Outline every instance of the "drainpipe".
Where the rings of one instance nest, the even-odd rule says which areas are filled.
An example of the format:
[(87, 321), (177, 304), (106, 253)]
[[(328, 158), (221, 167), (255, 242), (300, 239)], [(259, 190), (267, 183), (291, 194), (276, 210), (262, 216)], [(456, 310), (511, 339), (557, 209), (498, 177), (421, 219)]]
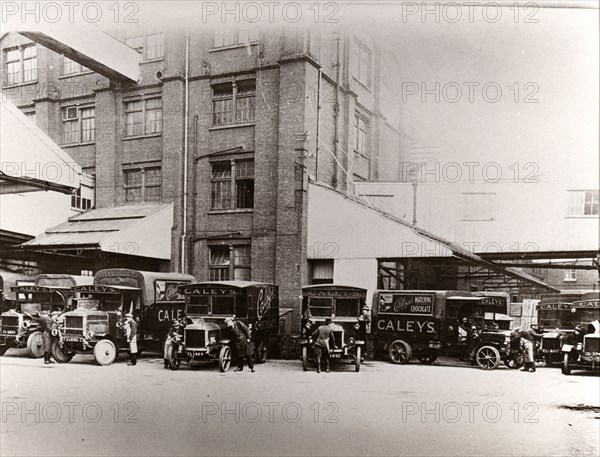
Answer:
[(416, 177), (412, 184), (413, 188), (413, 225), (417, 225), (417, 184)]
[(317, 96), (317, 101), (316, 124), (316, 138), (315, 161), (315, 178), (318, 183), (319, 180), (319, 138), (320, 122), (321, 100), (321, 87), (322, 71), (320, 67), (318, 71)]
[(339, 121), (339, 110), (340, 68), (340, 37), (339, 32), (335, 32), (336, 34), (336, 83), (335, 88), (334, 111), (334, 150), (333, 148), (334, 156), (334, 172), (332, 182), (333, 187), (337, 189), (338, 180), (337, 176), (338, 172), (338, 165), (337, 161), (338, 157), (339, 127), (338, 125)]
[(189, 30), (186, 30), (185, 59), (185, 79), (184, 81), (185, 93), (184, 136), (183, 173), (183, 199), (182, 210), (183, 208), (182, 221), (181, 252), (180, 251), (181, 264), (180, 269), (181, 273), (185, 273), (186, 259), (187, 231), (187, 218), (188, 172), (188, 126), (189, 104)]
[(188, 253), (189, 257), (189, 264), (194, 266), (194, 245), (196, 233), (196, 213), (197, 191), (197, 164), (196, 159), (198, 156), (198, 127), (199, 117), (196, 113), (194, 116), (194, 157), (192, 173), (192, 200), (191, 215), (192, 223), (191, 237), (192, 235), (191, 245)]

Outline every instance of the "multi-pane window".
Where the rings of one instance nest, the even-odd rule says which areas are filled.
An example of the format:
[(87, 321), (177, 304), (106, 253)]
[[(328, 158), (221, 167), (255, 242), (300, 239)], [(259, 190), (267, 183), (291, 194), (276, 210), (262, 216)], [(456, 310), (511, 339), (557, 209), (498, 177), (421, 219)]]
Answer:
[(256, 89), (255, 80), (244, 80), (231, 83), (217, 84), (213, 86), (213, 125), (217, 126), (253, 122), (255, 117), (255, 105)]
[(146, 41), (146, 59), (155, 59), (160, 58), (164, 56), (164, 33), (158, 33), (156, 34), (152, 34), (147, 36)]
[(577, 281), (577, 270), (571, 269), (567, 269), (566, 271), (565, 269), (565, 274), (564, 281)]
[(149, 167), (147, 168), (138, 168), (124, 171), (125, 202), (129, 203), (133, 203), (153, 201), (161, 201), (162, 182), (161, 167)]
[(159, 97), (150, 98), (125, 102), (126, 129), (125, 136), (139, 136), (162, 133), (162, 99)]
[(6, 84), (10, 85), (36, 81), (37, 79), (37, 48), (35, 44), (5, 50), (6, 76)]
[(232, 29), (226, 30), (216, 30), (214, 36), (214, 47), (222, 47), (252, 43), (258, 41), (258, 29), (254, 28), (248, 28), (246, 29), (240, 29), (236, 30)]
[(237, 161), (220, 162), (212, 164), (211, 189), (211, 209), (244, 209), (253, 208), (254, 204), (254, 160), (239, 160)]
[(212, 165), (211, 192), (211, 209), (231, 209), (231, 162), (224, 162), (222, 163), (217, 163)]
[(246, 160), (244, 161), (239, 161), (235, 163), (236, 173), (235, 179), (236, 197), (236, 208), (253, 208), (254, 204), (254, 160)]
[(599, 215), (599, 191), (595, 190), (589, 190), (587, 191), (569, 191), (568, 196), (568, 216), (584, 216)]
[(495, 211), (496, 193), (463, 193), (463, 215), (462, 220), (467, 221), (491, 221), (495, 220)]
[(156, 33), (154, 34), (134, 36), (126, 38), (125, 43), (132, 48), (144, 54), (144, 59), (149, 60), (164, 58), (164, 33)]
[(66, 107), (62, 109), (63, 125), (63, 144), (83, 143), (95, 142), (95, 107), (80, 107), (74, 106), (72, 107)]
[(353, 75), (356, 79), (367, 87), (371, 87), (371, 75), (372, 71), (371, 66), (371, 52), (369, 48), (361, 42), (357, 40), (355, 40), (352, 47), (353, 49)]
[(81, 186), (74, 195), (71, 196), (71, 207), (76, 209), (87, 210), (91, 209), (92, 204), (92, 200), (88, 198), (82, 197), (81, 192)]
[(63, 69), (62, 74), (65, 76), (69, 75), (73, 75), (89, 71), (89, 69), (63, 55)]
[(368, 121), (364, 116), (357, 112), (356, 111), (354, 119), (355, 143), (354, 147), (356, 152), (366, 156), (370, 155), (369, 154), (369, 125)]
[(213, 246), (209, 248), (209, 280), (213, 281), (224, 280), (251, 280), (251, 246), (245, 245), (239, 246)]

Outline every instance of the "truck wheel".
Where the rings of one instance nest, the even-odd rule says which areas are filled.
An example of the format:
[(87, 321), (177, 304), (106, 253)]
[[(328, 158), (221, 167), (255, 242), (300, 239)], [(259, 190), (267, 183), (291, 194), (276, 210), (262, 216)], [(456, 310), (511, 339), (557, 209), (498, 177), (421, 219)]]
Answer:
[(422, 364), (429, 365), (433, 364), (437, 359), (438, 355), (434, 353), (430, 354), (424, 355), (418, 357), (418, 359)]
[(61, 363), (67, 363), (71, 361), (74, 356), (74, 353), (68, 350), (65, 346), (61, 347), (59, 340), (53, 342), (51, 349), (52, 355), (56, 361), (56, 362)]
[(362, 349), (360, 346), (357, 346), (356, 351), (355, 371), (355, 372), (359, 372), (360, 370), (361, 363)]
[(231, 351), (230, 347), (225, 345), (221, 349), (219, 355), (219, 365), (220, 369), (222, 372), (226, 372), (229, 368), (231, 364)]
[(568, 353), (564, 354), (563, 362), (561, 368), (562, 373), (565, 375), (570, 375), (571, 373), (571, 365), (570, 356)]
[(29, 355), (33, 358), (40, 358), (44, 355), (44, 351), (43, 336), (42, 332), (37, 331), (30, 334), (27, 340), (27, 348)]
[(10, 347), (7, 345), (2, 345), (4, 346), (0, 346), (0, 356), (4, 355), (6, 352)]
[(95, 359), (99, 365), (106, 366), (111, 365), (114, 361), (116, 357), (117, 352), (115, 344), (111, 340), (107, 339), (102, 339), (96, 343), (93, 351)]
[(308, 350), (307, 346), (303, 346), (302, 349), (302, 355), (303, 371), (308, 371)]
[(268, 353), (267, 346), (264, 340), (263, 341), (262, 339), (257, 342), (254, 354), (254, 357), (255, 363), (260, 364), (265, 363), (267, 359)]
[(491, 346), (481, 346), (476, 353), (475, 359), (478, 366), (482, 369), (487, 370), (491, 370), (495, 369), (498, 365), (501, 359), (499, 351), (495, 347)]
[(402, 340), (394, 340), (390, 345), (388, 351), (389, 356), (392, 362), (398, 364), (407, 364), (412, 356), (412, 349), (410, 345), (406, 342)]

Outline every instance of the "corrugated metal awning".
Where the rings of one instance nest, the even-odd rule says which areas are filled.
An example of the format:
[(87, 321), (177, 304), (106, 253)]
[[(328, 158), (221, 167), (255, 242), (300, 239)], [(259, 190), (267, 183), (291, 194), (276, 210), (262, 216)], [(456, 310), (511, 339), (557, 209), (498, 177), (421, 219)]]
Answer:
[(96, 250), (121, 254), (169, 260), (171, 256), (171, 230), (173, 223), (173, 204), (164, 204), (148, 203), (144, 204), (99, 209), (89, 211), (71, 218), (66, 222), (48, 229), (42, 234), (19, 246), (23, 249), (37, 251), (52, 251), (61, 252), (77, 250)]

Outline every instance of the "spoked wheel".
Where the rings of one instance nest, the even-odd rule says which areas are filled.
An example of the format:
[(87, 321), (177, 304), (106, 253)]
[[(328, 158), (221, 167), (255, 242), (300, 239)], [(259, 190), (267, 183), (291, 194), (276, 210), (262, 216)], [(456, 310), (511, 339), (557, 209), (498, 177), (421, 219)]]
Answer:
[(420, 356), (419, 355), (418, 359), (422, 364), (429, 365), (433, 364), (437, 359), (438, 355), (434, 353)]
[(361, 363), (362, 349), (360, 346), (357, 346), (356, 351), (355, 371), (355, 372), (359, 372), (360, 370)]
[(107, 339), (102, 339), (95, 344), (94, 351), (93, 350), (95, 359), (99, 365), (106, 366), (111, 365), (116, 358), (117, 350), (115, 344), (111, 341)]
[(229, 346), (223, 346), (220, 351), (219, 356), (219, 365), (220, 369), (222, 372), (226, 372), (230, 367), (231, 363), (231, 350)]
[(261, 340), (257, 342), (255, 351), (254, 352), (254, 357), (255, 363), (260, 364), (265, 363), (267, 359), (267, 346), (264, 340)]
[(60, 345), (60, 341), (57, 340), (53, 342), (51, 350), (52, 351), (52, 355), (56, 361), (56, 362), (61, 363), (67, 363), (71, 361), (75, 354), (67, 349), (69, 348)]
[(570, 375), (571, 373), (571, 362), (570, 357), (568, 353), (566, 353), (565, 355), (564, 353), (563, 363), (561, 367), (561, 372), (565, 375)]
[(28, 336), (27, 343), (27, 349), (30, 356), (34, 358), (40, 358), (44, 355), (43, 338), (43, 332), (35, 331)]
[(400, 364), (407, 364), (412, 356), (412, 349), (410, 345), (406, 342), (402, 340), (396, 340), (390, 344), (388, 351), (390, 359), (393, 363)]
[(302, 349), (302, 355), (303, 371), (308, 371), (308, 350), (307, 346), (303, 346)]
[(498, 365), (501, 359), (499, 351), (495, 347), (491, 346), (483, 346), (478, 349), (475, 357), (477, 365), (482, 369), (487, 370), (491, 370), (495, 369)]

